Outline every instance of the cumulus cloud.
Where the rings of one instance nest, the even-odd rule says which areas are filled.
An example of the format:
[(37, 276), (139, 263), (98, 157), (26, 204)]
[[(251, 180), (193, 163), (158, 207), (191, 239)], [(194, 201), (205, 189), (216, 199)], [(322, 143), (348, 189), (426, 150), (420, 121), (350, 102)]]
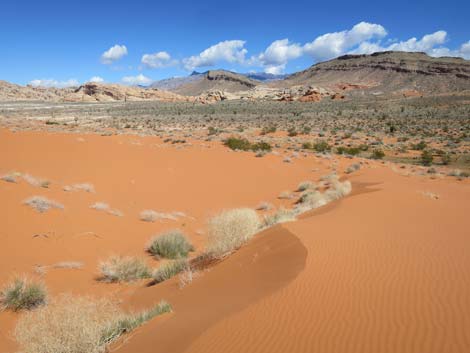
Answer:
[(349, 51), (349, 53), (356, 54), (370, 54), (374, 52), (395, 50), (393, 51), (424, 52), (431, 56), (438, 57), (446, 56), (459, 57), (470, 59), (470, 42), (464, 43), (456, 50), (452, 50), (442, 45), (447, 42), (448, 38), (447, 31), (440, 30), (433, 33), (424, 35), (421, 39), (413, 37), (405, 41), (401, 41), (390, 44), (391, 45), (382, 46), (380, 42), (374, 42), (366, 41), (361, 43), (358, 47), (353, 50)]
[(129, 85), (148, 85), (152, 83), (154, 81), (153, 80), (147, 77), (142, 74), (140, 74), (136, 76), (126, 76), (122, 78), (122, 82)]
[(101, 62), (108, 65), (120, 59), (124, 56), (128, 54), (128, 51), (125, 45), (121, 45), (117, 44), (110, 48), (101, 55)]
[(312, 57), (316, 61), (326, 60), (334, 58), (343, 54), (364, 42), (373, 39), (379, 39), (384, 38), (387, 34), (387, 32), (383, 26), (366, 22), (360, 22), (354, 26), (349, 30), (324, 34), (318, 37), (311, 42), (304, 45), (304, 52)]
[(221, 62), (236, 63), (240, 64), (244, 62), (247, 51), (244, 47), (246, 41), (240, 40), (229, 40), (220, 42), (206, 49), (198, 55), (183, 59), (183, 62), (185, 69), (190, 71), (202, 67), (213, 66)]
[(104, 79), (102, 77), (98, 76), (94, 76), (90, 78), (89, 82), (100, 83), (104, 82)]
[(29, 82), (29, 85), (35, 87), (52, 88), (50, 87), (61, 88), (70, 87), (74, 86), (78, 86), (79, 84), (78, 80), (74, 79), (70, 79), (65, 81), (60, 81), (53, 79), (36, 79)]
[(163, 51), (152, 54), (145, 54), (142, 56), (141, 63), (147, 67), (152, 69), (169, 67), (176, 64), (178, 60), (173, 60), (170, 55), (170, 54), (164, 51)]
[(301, 45), (296, 43), (290, 43), (288, 39), (282, 39), (275, 41), (268, 46), (265, 51), (257, 56), (251, 58), (249, 62), (251, 64), (257, 64), (264, 67), (264, 71), (268, 73), (275, 74), (280, 74), (284, 71), (285, 67), (289, 60), (295, 59), (303, 55), (303, 49)]

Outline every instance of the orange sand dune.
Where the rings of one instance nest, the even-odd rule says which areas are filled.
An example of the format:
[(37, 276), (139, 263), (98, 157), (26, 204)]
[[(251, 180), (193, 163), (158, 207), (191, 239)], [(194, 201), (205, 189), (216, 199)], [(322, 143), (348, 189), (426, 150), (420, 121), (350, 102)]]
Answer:
[[(209, 217), (223, 209), (237, 207), (254, 207), (264, 201), (289, 207), (293, 201), (277, 200), (280, 191), (295, 189), (298, 183), (309, 178), (315, 179), (328, 171), (328, 163), (323, 164), (313, 173), (313, 157), (295, 157), (291, 163), (283, 163), (283, 155), (271, 155), (256, 159), (253, 153), (234, 153), (217, 143), (197, 142), (184, 146), (165, 144), (157, 137), (84, 135), (60, 133), (26, 132), (14, 133), (0, 129), (0, 176), (15, 171), (51, 181), (48, 188), (34, 187), (19, 177), (17, 184), (0, 180), (0, 211), (2, 223), (0, 230), (0, 287), (4, 286), (15, 274), (25, 274), (43, 280), (52, 296), (62, 292), (98, 295), (114, 294), (119, 298), (139, 286), (100, 283), (96, 281), (98, 263), (114, 254), (143, 256), (153, 268), (160, 264), (145, 252), (144, 248), (152, 236), (168, 229), (180, 228), (188, 235), (199, 252), (205, 243), (205, 226)], [(19, 315), (0, 311), (0, 352), (15, 350), (10, 334)], [(36, 194), (64, 204), (64, 210), (53, 209), (41, 214), (23, 204), (24, 200)], [(152, 223), (140, 221), (139, 213), (147, 208), (166, 213), (178, 211), (187, 215), (176, 220), (162, 220)], [(123, 213), (121, 218), (89, 207), (96, 202), (104, 202)], [(65, 192), (63, 188), (77, 183), (92, 183), (96, 192), (73, 191)], [(63, 261), (83, 262), (82, 269), (57, 269), (52, 266)], [(41, 276), (34, 272), (36, 266), (43, 266), (47, 272)]]
[[(96, 279), (98, 262), (113, 253), (146, 257), (151, 267), (157, 267), (159, 262), (145, 254), (144, 246), (151, 236), (163, 230), (178, 227), (185, 231), (200, 251), (206, 242), (204, 232), (206, 219), (220, 209), (243, 206), (255, 207), (261, 200), (288, 207), (295, 201), (277, 200), (280, 191), (293, 190), (301, 180), (315, 180), (331, 171), (338, 162), (338, 172), (357, 160), (335, 157), (329, 161), (311, 155), (294, 158), (291, 164), (282, 161), (288, 152), (256, 159), (252, 153), (233, 153), (216, 143), (198, 142), (182, 147), (164, 144), (158, 137), (51, 134), (28, 132), (13, 133), (0, 129), (0, 175), (14, 170), (51, 180), (51, 186), (46, 189), (32, 186), (21, 180), (17, 183), (0, 182), (2, 225), (0, 232), (0, 284), (4, 283), (15, 273), (24, 273), (43, 279), (52, 295), (66, 291), (83, 294), (114, 295), (129, 309), (143, 309), (165, 298), (173, 305), (174, 312), (151, 321), (111, 348), (119, 352), (225, 352), (458, 353), (470, 352), (470, 216), (470, 182), (446, 178), (432, 180), (429, 176), (404, 176), (392, 170), (393, 166), (371, 161), (365, 163), (358, 172), (345, 176), (353, 182), (353, 193), (344, 199), (303, 215), (296, 221), (266, 230), (227, 259), (200, 273), (193, 282), (180, 289), (178, 278), (147, 288), (146, 282), (124, 285), (98, 283)], [(10, 335), (19, 314), (0, 311), (0, 352), (15, 352), (17, 348)], [(65, 209), (38, 214), (21, 202), (32, 195), (42, 195), (62, 203)], [(139, 211), (153, 209), (162, 212), (182, 211), (187, 217), (150, 223), (139, 221)], [(52, 265), (61, 261), (81, 261), (85, 266), (79, 270), (49, 268), (43, 276), (33, 273), (36, 265)], [(63, 186), (84, 182), (93, 183), (97, 193), (63, 192)], [(90, 209), (90, 205), (97, 201), (105, 202), (124, 214), (120, 217)]]

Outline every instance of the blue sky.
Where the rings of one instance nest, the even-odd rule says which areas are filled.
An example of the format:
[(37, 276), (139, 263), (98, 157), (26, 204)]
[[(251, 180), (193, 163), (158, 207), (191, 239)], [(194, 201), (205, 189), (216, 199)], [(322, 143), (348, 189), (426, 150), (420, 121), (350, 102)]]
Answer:
[(255, 1), (163, 1), (64, 1), (12, 1), (2, 1), (0, 8), (0, 79), (21, 84), (53, 85), (61, 86), (89, 81), (93, 77), (98, 80), (131, 84), (142, 83), (173, 76), (184, 76), (193, 70), (204, 71), (209, 69), (220, 68), (241, 72), (258, 71), (277, 73), (289, 73), (303, 69), (315, 63), (347, 53), (367, 53), (386, 49), (424, 51), (435, 56), (449, 55), (470, 58), (470, 1), (451, 0), (445, 1), (391, 1), (381, 4), (374, 1), (297, 1), (293, 2)]

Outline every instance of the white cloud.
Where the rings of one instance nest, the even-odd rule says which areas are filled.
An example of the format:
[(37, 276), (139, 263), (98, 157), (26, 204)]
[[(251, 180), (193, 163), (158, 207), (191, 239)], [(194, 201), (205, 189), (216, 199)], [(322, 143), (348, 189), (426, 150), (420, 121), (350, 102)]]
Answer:
[(166, 51), (163, 51), (152, 54), (145, 54), (142, 56), (141, 63), (147, 67), (152, 69), (169, 67), (170, 66), (174, 65), (178, 62), (177, 61), (172, 59), (169, 53), (165, 52)]
[(34, 87), (38, 87), (51, 88), (49, 87), (62, 88), (76, 86), (80, 85), (79, 84), (78, 80), (74, 79), (70, 79), (65, 81), (60, 81), (53, 79), (37, 79), (30, 81), (29, 84)]
[(258, 55), (251, 58), (248, 63), (252, 65), (263, 66), (266, 73), (279, 74), (283, 72), (288, 61), (295, 59), (303, 55), (303, 50), (300, 44), (294, 43), (290, 43), (288, 39), (280, 39), (282, 40), (277, 40), (271, 43), (266, 50)]
[(206, 49), (198, 55), (183, 59), (184, 68), (190, 71), (202, 67), (213, 66), (223, 61), (231, 63), (238, 63), (240, 64), (244, 62), (247, 51), (244, 47), (246, 41), (238, 40), (227, 40), (214, 45)]
[(311, 42), (304, 45), (304, 52), (309, 55), (317, 61), (330, 59), (341, 55), (352, 49), (363, 42), (373, 39), (380, 39), (386, 36), (387, 32), (384, 27), (378, 24), (373, 24), (365, 22), (360, 22), (353, 27), (352, 29), (339, 32), (327, 33), (318, 37)]
[(104, 79), (102, 77), (98, 76), (92, 76), (94, 77), (90, 78), (89, 82), (100, 83), (104, 82)]
[(101, 57), (101, 62), (104, 64), (111, 64), (116, 61), (120, 59), (124, 56), (128, 54), (128, 51), (125, 45), (119, 45), (117, 44), (112, 47), (103, 53)]
[(129, 85), (147, 85), (152, 83), (154, 81), (153, 80), (147, 77), (142, 74), (140, 74), (136, 76), (126, 76), (122, 78), (122, 82)]
[(414, 37), (402, 42), (394, 43), (387, 47), (387, 50), (408, 51), (415, 51), (428, 52), (432, 50), (435, 46), (440, 45), (445, 43), (447, 38), (447, 33), (441, 30), (434, 33), (425, 35), (419, 40)]

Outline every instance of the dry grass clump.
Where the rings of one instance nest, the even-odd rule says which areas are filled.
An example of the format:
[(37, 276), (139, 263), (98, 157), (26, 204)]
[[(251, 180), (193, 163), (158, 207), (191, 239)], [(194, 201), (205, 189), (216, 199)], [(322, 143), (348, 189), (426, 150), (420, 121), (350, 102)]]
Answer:
[(69, 295), (63, 295), (46, 307), (33, 311), (21, 317), (15, 330), (15, 336), (24, 353), (105, 353), (106, 345), (116, 339), (124, 333), (129, 332), (154, 317), (163, 313), (171, 311), (171, 306), (165, 302), (161, 302), (150, 310), (137, 314), (126, 315), (113, 303), (105, 299), (93, 299), (85, 297), (73, 297)]
[(283, 208), (278, 209), (275, 213), (269, 215), (265, 215), (264, 219), (263, 220), (263, 227), (268, 228), (274, 226), (275, 224), (288, 222), (295, 221), (296, 219), (296, 215), (294, 210), (290, 210)]
[(172, 308), (170, 304), (163, 300), (162, 301), (150, 309), (137, 314), (129, 315), (124, 316), (115, 321), (108, 325), (103, 333), (101, 341), (107, 344), (113, 341), (122, 335), (122, 334), (131, 332), (136, 328), (155, 317), (165, 313), (171, 312)]
[(314, 183), (310, 181), (304, 181), (299, 184), (297, 190), (298, 192), (302, 192), (311, 189), (315, 189), (316, 187)]
[(254, 210), (246, 208), (242, 208), (225, 211), (210, 219), (208, 229), (208, 238), (207, 253), (213, 257), (222, 257), (226, 254), (238, 248), (254, 236), (255, 233), (259, 231), (260, 227), (260, 221), (258, 215)]
[(171, 220), (176, 220), (180, 217), (186, 217), (185, 213), (176, 211), (176, 212), (169, 213), (165, 213), (159, 212), (152, 210), (143, 210), (140, 214), (140, 220), (148, 222), (154, 222), (158, 220), (166, 219)]
[(128, 256), (124, 257), (120, 256), (113, 256), (108, 260), (100, 263), (99, 268), (102, 276), (100, 279), (106, 282), (129, 282), (142, 279), (149, 278), (151, 277), (151, 272), (144, 260), (137, 258)]
[(182, 272), (190, 269), (189, 262), (185, 259), (176, 259), (178, 260), (173, 260), (165, 263), (155, 270), (152, 277), (153, 277), (156, 283), (160, 283), (171, 278), (176, 275)]
[(95, 202), (94, 204), (90, 206), (90, 208), (108, 213), (112, 215), (120, 217), (124, 214), (120, 211), (116, 209), (111, 209), (109, 205), (103, 202)]
[(47, 199), (46, 197), (40, 196), (34, 196), (25, 200), (23, 203), (31, 207), (37, 211), (41, 213), (43, 213), (52, 208), (63, 209), (65, 209), (63, 205), (55, 201)]
[(45, 179), (38, 178), (28, 174), (23, 174), (22, 177), (26, 182), (33, 186), (38, 187), (48, 188), (51, 182)]
[(308, 204), (312, 209), (320, 207), (326, 204), (326, 201), (323, 194), (317, 191), (309, 191), (302, 194), (298, 201), (298, 203), (303, 204)]
[(0, 177), (0, 180), (2, 180), (6, 182), (15, 183), (17, 182), (17, 178), (22, 175), (21, 174), (16, 172), (12, 172), (12, 173), (7, 174)]
[(90, 193), (94, 193), (95, 191), (95, 189), (93, 185), (89, 183), (80, 183), (78, 184), (74, 184), (69, 186), (65, 186), (64, 185), (63, 190), (68, 192), (71, 191), (84, 191)]
[(64, 262), (60, 262), (53, 265), (54, 268), (65, 269), (80, 269), (83, 267), (83, 263), (74, 261), (62, 261)]
[(345, 173), (348, 174), (352, 173), (359, 170), (361, 167), (362, 166), (358, 163), (355, 163), (351, 165), (346, 168)]
[(194, 249), (192, 245), (184, 234), (179, 230), (171, 230), (153, 238), (147, 248), (150, 253), (159, 259), (161, 257), (171, 259), (183, 258), (187, 257), (188, 253)]
[(0, 302), (4, 308), (16, 311), (23, 310), (30, 310), (46, 303), (47, 293), (45, 287), (42, 283), (37, 283), (25, 278), (15, 278), (13, 282), (2, 290), (0, 294)]

